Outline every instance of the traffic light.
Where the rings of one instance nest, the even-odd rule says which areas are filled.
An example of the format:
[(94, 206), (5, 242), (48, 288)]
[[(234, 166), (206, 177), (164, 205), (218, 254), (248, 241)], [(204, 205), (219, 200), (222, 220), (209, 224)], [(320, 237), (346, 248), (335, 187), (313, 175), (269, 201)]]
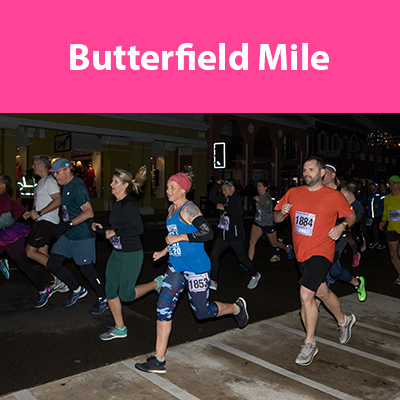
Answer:
[(214, 168), (217, 169), (221, 169), (226, 167), (226, 146), (225, 142), (218, 142), (214, 143)]

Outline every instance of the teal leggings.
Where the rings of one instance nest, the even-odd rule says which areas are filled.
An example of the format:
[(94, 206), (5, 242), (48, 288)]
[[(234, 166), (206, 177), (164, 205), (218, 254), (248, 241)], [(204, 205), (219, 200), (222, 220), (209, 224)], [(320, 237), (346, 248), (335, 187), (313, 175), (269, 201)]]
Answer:
[(131, 302), (135, 300), (136, 294), (134, 288), (141, 270), (144, 256), (142, 250), (134, 252), (120, 252), (113, 250), (109, 258), (106, 269), (106, 287), (105, 287), (107, 299), (111, 300), (118, 297), (124, 302)]

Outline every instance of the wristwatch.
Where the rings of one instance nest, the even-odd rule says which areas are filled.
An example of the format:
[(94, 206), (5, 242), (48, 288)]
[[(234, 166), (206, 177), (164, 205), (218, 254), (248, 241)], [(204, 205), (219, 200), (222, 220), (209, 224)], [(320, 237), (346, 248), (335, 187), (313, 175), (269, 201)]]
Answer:
[(42, 213), (40, 209), (38, 212), (37, 210), (37, 214), (39, 215), (40, 218), (42, 215)]
[(74, 225), (73, 221), (69, 221), (69, 226), (72, 228)]

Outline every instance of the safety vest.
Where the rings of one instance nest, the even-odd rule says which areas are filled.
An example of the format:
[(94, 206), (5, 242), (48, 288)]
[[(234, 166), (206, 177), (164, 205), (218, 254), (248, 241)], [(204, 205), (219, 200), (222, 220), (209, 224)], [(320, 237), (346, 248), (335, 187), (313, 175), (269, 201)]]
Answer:
[(17, 181), (17, 184), (20, 192), (21, 198), (28, 199), (33, 199), (34, 197), (34, 193), (37, 186), (37, 184), (34, 178), (28, 178), (24, 176)]

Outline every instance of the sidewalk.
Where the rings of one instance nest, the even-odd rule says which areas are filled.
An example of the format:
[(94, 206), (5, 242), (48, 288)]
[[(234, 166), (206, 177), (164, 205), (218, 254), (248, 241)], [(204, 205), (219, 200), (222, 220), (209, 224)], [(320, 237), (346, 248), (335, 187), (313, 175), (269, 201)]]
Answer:
[(286, 400), (319, 399), (400, 399), (400, 382), (398, 378), (400, 370), (399, 319), (400, 300), (370, 292), (367, 303), (359, 303), (354, 294), (341, 298), (342, 307), (345, 313), (353, 313), (358, 317), (350, 342), (346, 345), (339, 345), (337, 327), (334, 320), (325, 310), (321, 311), (317, 331), (319, 352), (312, 364), (307, 367), (297, 366), (294, 361), (304, 338), (304, 332), (300, 323), (298, 310), (284, 315), (252, 324), (241, 330), (235, 329), (206, 338), (170, 348), (167, 354), (167, 373), (160, 375), (143, 373), (134, 368), (135, 362), (143, 362), (148, 355), (144, 355), (39, 386), (4, 396), (1, 400), (78, 400), (173, 399), (191, 400), (196, 399), (278, 399)]

